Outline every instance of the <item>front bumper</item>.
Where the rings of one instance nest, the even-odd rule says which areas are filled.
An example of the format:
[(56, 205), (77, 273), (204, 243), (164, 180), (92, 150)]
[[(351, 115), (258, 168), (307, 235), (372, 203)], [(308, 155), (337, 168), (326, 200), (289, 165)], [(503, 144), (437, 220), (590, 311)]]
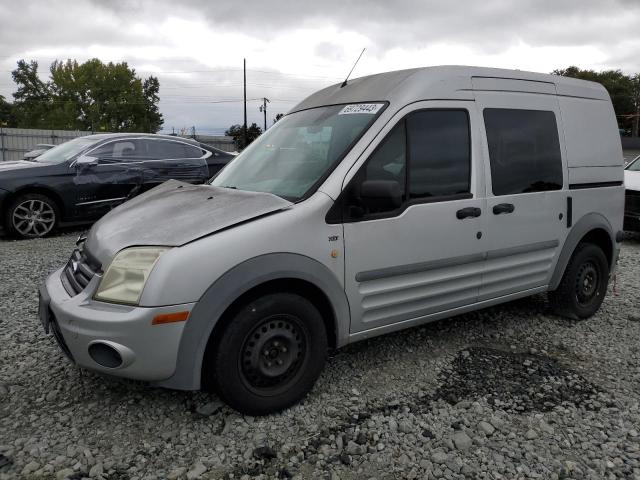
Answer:
[[(97, 274), (82, 292), (72, 297), (67, 292), (62, 285), (60, 269), (49, 276), (40, 290), (40, 317), (44, 325), (55, 337), (65, 354), (81, 367), (117, 376), (144, 381), (159, 381), (169, 378), (175, 371), (178, 349), (185, 322), (181, 322), (152, 325), (152, 319), (159, 314), (191, 311), (195, 303), (158, 307), (139, 307), (120, 305), (96, 301), (91, 298), (92, 294), (96, 290), (101, 277)], [(104, 345), (117, 351), (122, 361), (115, 367), (104, 366), (96, 361), (95, 346), (93, 358), (89, 351), (91, 345)]]

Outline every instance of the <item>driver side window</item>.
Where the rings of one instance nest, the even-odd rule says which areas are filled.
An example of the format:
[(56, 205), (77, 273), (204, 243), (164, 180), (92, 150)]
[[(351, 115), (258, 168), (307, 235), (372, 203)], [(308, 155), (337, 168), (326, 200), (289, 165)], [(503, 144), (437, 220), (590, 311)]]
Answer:
[[(406, 199), (406, 122), (402, 119), (387, 136), (356, 175), (351, 184), (347, 196), (347, 218), (359, 218), (369, 214), (378, 214), (392, 211), (398, 208)], [(393, 190), (397, 198), (396, 202), (389, 202), (383, 199), (377, 199), (367, 192), (368, 185), (372, 185)]]
[(345, 221), (366, 220), (396, 215), (409, 205), (445, 201), (471, 197), (470, 188), (471, 164), (471, 147), (468, 111), (461, 109), (426, 109), (412, 112), (400, 121), (384, 139), (354, 177), (344, 193), (342, 216)]

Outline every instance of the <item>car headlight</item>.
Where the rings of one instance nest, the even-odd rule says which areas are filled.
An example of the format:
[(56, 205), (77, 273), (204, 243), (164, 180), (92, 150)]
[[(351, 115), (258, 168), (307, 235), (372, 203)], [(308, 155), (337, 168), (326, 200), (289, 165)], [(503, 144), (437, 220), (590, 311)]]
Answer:
[(120, 251), (111, 262), (102, 279), (94, 298), (102, 301), (137, 305), (146, 282), (154, 266), (161, 254), (167, 251), (170, 247), (132, 247)]

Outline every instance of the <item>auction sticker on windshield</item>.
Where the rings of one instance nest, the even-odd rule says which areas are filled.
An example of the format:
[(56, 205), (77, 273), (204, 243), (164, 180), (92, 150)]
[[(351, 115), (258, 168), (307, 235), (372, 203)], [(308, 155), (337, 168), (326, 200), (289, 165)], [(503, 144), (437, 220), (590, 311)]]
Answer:
[(346, 105), (339, 113), (339, 115), (348, 114), (375, 114), (382, 108), (383, 104), (381, 103), (372, 103), (368, 104), (354, 104)]

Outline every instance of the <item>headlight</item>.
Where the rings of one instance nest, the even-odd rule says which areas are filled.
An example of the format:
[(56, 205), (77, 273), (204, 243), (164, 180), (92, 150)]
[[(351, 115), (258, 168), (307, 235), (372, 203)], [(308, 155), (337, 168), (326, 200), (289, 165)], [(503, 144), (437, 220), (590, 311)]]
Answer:
[(111, 262), (101, 281), (94, 298), (103, 301), (137, 305), (148, 277), (161, 254), (168, 250), (168, 247), (132, 247), (120, 251)]

